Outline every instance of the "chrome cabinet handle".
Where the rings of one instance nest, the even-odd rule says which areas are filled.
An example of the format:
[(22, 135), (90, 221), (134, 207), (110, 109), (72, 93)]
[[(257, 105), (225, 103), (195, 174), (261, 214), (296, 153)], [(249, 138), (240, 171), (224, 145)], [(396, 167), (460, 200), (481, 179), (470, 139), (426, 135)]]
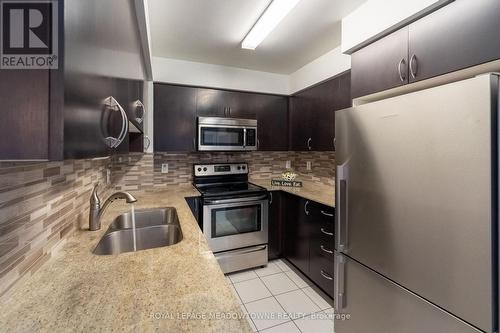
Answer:
[(325, 230), (326, 229), (322, 228), (320, 229), (322, 233), (329, 236), (333, 236), (334, 234)]
[(407, 63), (406, 62), (406, 61), (403, 57), (398, 64), (398, 70), (400, 81), (404, 83), (406, 81), (406, 77), (403, 73), (401, 69), (401, 66)]
[(332, 277), (328, 274), (322, 270), (320, 272), (323, 278), (330, 280), (334, 280), (333, 277)]
[(147, 144), (144, 145), (144, 150), (150, 149), (149, 148), (151, 144), (151, 139), (148, 137), (150, 136), (144, 135), (144, 140), (147, 141)]
[[(143, 122), (145, 113), (145, 107), (141, 100), (138, 100), (134, 102), (136, 116), (135, 120), (140, 124)], [(138, 115), (138, 110), (140, 110), (140, 112)]]
[(312, 138), (310, 138), (307, 140), (307, 144), (308, 150), (310, 150), (313, 148), (311, 146)]
[(334, 252), (325, 248), (323, 245), (320, 245), (321, 250), (329, 254), (333, 254)]
[(326, 211), (321, 210), (321, 214), (322, 214), (329, 217), (334, 217), (334, 215), (330, 213), (324, 212)]
[(270, 196), (270, 200), (269, 204), (271, 205), (273, 201), (273, 196), (272, 192), (269, 192)]
[(113, 96), (109, 96), (109, 97), (105, 99), (104, 104), (107, 107), (115, 111), (119, 111), (122, 119), (122, 124), (120, 133), (117, 138), (109, 136), (105, 138), (106, 144), (111, 148), (116, 148), (122, 143), (126, 136), (128, 132), (129, 128), (128, 123), (128, 119), (125, 111), (118, 102)]
[(334, 294), (334, 307), (335, 311), (340, 312), (344, 308), (345, 304), (345, 258), (342, 254), (337, 254), (335, 258), (335, 270), (334, 277), (335, 275)]
[(193, 148), (196, 152), (196, 138), (193, 138)]
[[(412, 77), (415, 78), (417, 77), (418, 67), (418, 63), (417, 58), (415, 54), (414, 53), (410, 59), (410, 63), (409, 61), (410, 67), (410, 72)], [(415, 63), (415, 69), (414, 67), (413, 63), (414, 65)]]
[(309, 201), (306, 201), (305, 205), (304, 203), (304, 211), (306, 215), (308, 215), (311, 213), (307, 210), (308, 204), (309, 206)]

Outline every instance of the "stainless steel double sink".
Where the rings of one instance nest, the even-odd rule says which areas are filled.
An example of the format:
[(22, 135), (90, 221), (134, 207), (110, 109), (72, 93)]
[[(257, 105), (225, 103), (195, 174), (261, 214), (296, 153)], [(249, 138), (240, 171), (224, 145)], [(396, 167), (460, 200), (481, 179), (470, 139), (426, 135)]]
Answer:
[[(136, 251), (168, 246), (175, 244), (181, 241), (183, 237), (176, 209), (171, 207), (156, 209), (143, 209), (135, 211), (136, 239)], [(134, 251), (134, 247), (132, 223), (132, 214), (129, 212), (119, 216), (112, 222), (94, 250), (93, 253), (97, 255), (111, 255)]]

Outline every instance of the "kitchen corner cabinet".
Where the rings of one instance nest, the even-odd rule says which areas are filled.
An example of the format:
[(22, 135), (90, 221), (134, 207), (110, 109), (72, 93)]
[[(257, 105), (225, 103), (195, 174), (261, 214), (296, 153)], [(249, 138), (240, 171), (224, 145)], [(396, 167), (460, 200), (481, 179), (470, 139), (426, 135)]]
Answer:
[(258, 119), (258, 150), (277, 151), (288, 151), (288, 100), (286, 96), (213, 89), (154, 83), (154, 101), (155, 151), (196, 151), (197, 125), (197, 116), (228, 117), (251, 119)]
[(354, 98), (449, 73), (484, 63), (500, 59), (500, 43), (494, 41), (500, 40), (500, 30), (497, 25), (500, 20), (500, 0), (456, 0), (393, 33), (357, 51), (352, 54), (352, 94)]
[(295, 151), (334, 151), (335, 126), (334, 121), (334, 112), (351, 106), (350, 81), (350, 72), (347, 71), (323, 83), (298, 93), (290, 97), (290, 150)]

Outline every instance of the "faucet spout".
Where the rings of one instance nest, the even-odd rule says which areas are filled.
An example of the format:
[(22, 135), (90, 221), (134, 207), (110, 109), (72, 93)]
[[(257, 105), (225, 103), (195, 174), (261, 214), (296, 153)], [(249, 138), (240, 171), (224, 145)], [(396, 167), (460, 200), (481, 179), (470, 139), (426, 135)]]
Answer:
[(114, 193), (106, 200), (102, 206), (100, 200), (98, 196), (97, 191), (98, 183), (94, 188), (91, 195), (90, 200), (89, 223), (89, 230), (92, 231), (99, 230), (101, 227), (101, 218), (105, 210), (113, 201), (118, 200), (125, 200), (125, 202), (131, 204), (138, 201), (134, 196), (127, 192), (118, 192)]

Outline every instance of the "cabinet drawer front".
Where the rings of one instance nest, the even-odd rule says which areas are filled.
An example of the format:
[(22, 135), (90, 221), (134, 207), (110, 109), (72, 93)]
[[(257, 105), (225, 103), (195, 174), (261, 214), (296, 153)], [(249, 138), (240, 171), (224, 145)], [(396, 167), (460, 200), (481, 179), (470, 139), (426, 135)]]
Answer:
[(333, 262), (334, 258), (334, 242), (333, 238), (329, 238), (323, 237), (321, 238), (316, 238), (312, 240), (310, 244), (311, 246), (310, 250), (311, 256), (311, 258), (316, 257), (322, 257)]
[(334, 292), (334, 279), (333, 281), (334, 273), (334, 262), (321, 257), (316, 257), (311, 261), (309, 277), (328, 295), (333, 298)]
[(310, 213), (311, 220), (315, 223), (329, 224), (333, 224), (334, 222), (334, 212), (335, 212), (334, 208), (323, 205), (318, 203), (312, 202), (308, 205), (308, 210)]

